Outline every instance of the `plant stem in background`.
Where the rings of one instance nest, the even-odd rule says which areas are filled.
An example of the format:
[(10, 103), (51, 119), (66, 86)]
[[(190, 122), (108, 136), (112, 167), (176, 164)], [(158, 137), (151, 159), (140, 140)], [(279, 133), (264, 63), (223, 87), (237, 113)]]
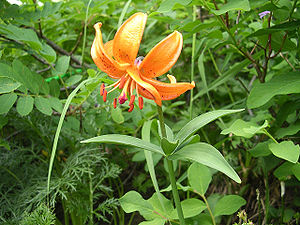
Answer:
[[(194, 79), (194, 70), (195, 58), (195, 54), (196, 38), (196, 33), (193, 34), (192, 43), (192, 48), (191, 65), (191, 83)], [(190, 96), (190, 107), (189, 111), (190, 113), (190, 117), (189, 115), (190, 120), (192, 119), (193, 99), (193, 89), (191, 89)], [(197, 20), (196, 19), (196, 16), (197, 8), (194, 4), (193, 9), (193, 21)]]
[(200, 195), (202, 194), (198, 193), (202, 198), (204, 201), (207, 207), (207, 209), (209, 213), (212, 220), (213, 225), (216, 225), (215, 219), (212, 212), (210, 207), (205, 196), (206, 195)]
[(88, 4), (87, 5), (85, 20), (84, 25), (83, 43), (82, 48), (81, 64), (82, 66), (84, 62), (84, 53), (86, 42), (86, 32), (87, 28), (88, 14), (90, 5), (92, 1), (93, 0), (89, 0)]
[[(179, 195), (175, 178), (173, 163), (172, 161), (167, 158), (166, 159), (168, 165), (169, 175), (169, 176), (172, 188), (172, 192), (179, 219), (180, 223), (180, 225), (185, 225), (185, 224), (182, 207), (181, 206)], [(167, 138), (166, 131), (163, 114), (161, 106), (157, 105), (157, 109), (158, 113), (162, 137)]]
[(89, 214), (90, 220), (90, 224), (93, 224), (93, 186), (91, 173), (89, 173), (89, 196), (90, 212), (90, 216)]

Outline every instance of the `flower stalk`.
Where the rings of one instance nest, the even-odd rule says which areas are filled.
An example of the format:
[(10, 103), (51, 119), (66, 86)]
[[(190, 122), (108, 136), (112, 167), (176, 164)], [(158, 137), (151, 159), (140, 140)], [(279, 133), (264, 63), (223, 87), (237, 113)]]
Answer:
[[(167, 164), (168, 166), (170, 182), (171, 182), (172, 192), (175, 204), (177, 211), (178, 216), (180, 223), (180, 225), (185, 225), (185, 224), (182, 207), (181, 206), (179, 195), (175, 178), (173, 163), (173, 162), (166, 157)], [(166, 130), (164, 120), (162, 108), (161, 106), (157, 105), (157, 108), (160, 125), (161, 132), (161, 136), (165, 138), (167, 138)]]

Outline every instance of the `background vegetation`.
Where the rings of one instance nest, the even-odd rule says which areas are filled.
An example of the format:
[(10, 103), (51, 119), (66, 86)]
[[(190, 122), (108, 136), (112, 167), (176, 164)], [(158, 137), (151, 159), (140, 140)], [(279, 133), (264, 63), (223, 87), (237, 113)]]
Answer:
[[(143, 123), (157, 117), (156, 107), (153, 102), (146, 100), (143, 111), (136, 108), (129, 114), (127, 105), (112, 109), (111, 102), (118, 93), (109, 94), (106, 104), (99, 95), (100, 82), (112, 83), (111, 79), (97, 69), (90, 56), (90, 49), (94, 36), (93, 24), (101, 21), (104, 41), (111, 40), (121, 23), (135, 12), (144, 12), (149, 15), (139, 54), (144, 56), (157, 43), (174, 30), (183, 33), (184, 43), (180, 58), (170, 72), (180, 81), (195, 81), (196, 88), (174, 100), (165, 102), (163, 107), (166, 123), (176, 132), (191, 119), (203, 113), (217, 109), (246, 109), (242, 112), (224, 117), (202, 128), (198, 133), (200, 140), (209, 143), (219, 150), (240, 176), (242, 183), (238, 184), (223, 175), (202, 165), (183, 161), (176, 162), (176, 173), (181, 199), (197, 198), (202, 201), (192, 206), (197, 210), (187, 218), (187, 223), (202, 225), (215, 224), (281, 224), (299, 224), (300, 193), (299, 134), (300, 127), (299, 112), (300, 107), (299, 40), (300, 14), (298, 0), (230, 0), (226, 1), (184, 0), (121, 1), (117, 0), (76, 0), (53, 2), (45, 0), (22, 0), (20, 5), (11, 4), (4, 0), (0, 2), (0, 213), (0, 224), (138, 224), (145, 220), (150, 220), (141, 224), (161, 224), (156, 217), (145, 215), (142, 210), (137, 209), (131, 214), (125, 214), (118, 199), (131, 190), (136, 190), (146, 199), (155, 199), (154, 191), (145, 161), (145, 154), (135, 148), (114, 145), (80, 144), (82, 140), (102, 134), (116, 133), (140, 137)], [(166, 165), (159, 154), (153, 154), (158, 183), (165, 197), (171, 199)], [(53, 167), (50, 183), (50, 192), (47, 196), (47, 177), (52, 153)], [(156, 143), (160, 140), (152, 127), (153, 137), (152, 142)], [(60, 115), (67, 113), (63, 125), (59, 124)], [(62, 129), (55, 143), (54, 138), (57, 127)], [(68, 96), (71, 103), (63, 113), (63, 105), (68, 103)], [(196, 189), (200, 179), (202, 189)], [(178, 224), (174, 219), (170, 224)]]

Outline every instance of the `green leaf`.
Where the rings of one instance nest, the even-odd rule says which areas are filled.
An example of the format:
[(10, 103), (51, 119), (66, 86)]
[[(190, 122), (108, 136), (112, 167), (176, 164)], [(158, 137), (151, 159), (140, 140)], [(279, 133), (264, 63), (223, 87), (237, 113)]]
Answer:
[(12, 64), (12, 68), (13, 68), (12, 72), (11, 77), (22, 84), (32, 92), (32, 93), (37, 94), (41, 92), (45, 94), (49, 94), (49, 87), (47, 83), (45, 81), (42, 76), (34, 72), (33, 72), (21, 62), (19, 60), (15, 59)]
[(157, 218), (156, 219), (149, 221), (145, 221), (138, 224), (140, 225), (164, 225), (166, 221), (165, 219)]
[(230, 215), (234, 213), (242, 206), (246, 204), (246, 201), (241, 197), (237, 195), (226, 195), (218, 201), (215, 207), (214, 212), (214, 216), (226, 215)]
[(26, 116), (27, 115), (31, 112), (33, 108), (34, 100), (31, 96), (25, 96), (23, 97), (19, 97), (19, 99), (18, 99), (16, 108), (18, 113), (22, 116)]
[(107, 134), (109, 135), (104, 135), (81, 141), (81, 143), (90, 143), (94, 142), (101, 143), (118, 144), (131, 146), (154, 152), (164, 155), (164, 154), (161, 148), (158, 146), (146, 141), (133, 137), (125, 135), (113, 134)]
[(291, 31), (295, 30), (300, 27), (300, 20), (296, 20), (298, 21), (290, 21), (279, 24), (277, 24), (268, 28), (262, 29), (260, 29), (248, 36), (249, 37), (254, 37), (258, 36), (271, 34), (276, 32), (285, 31)]
[[(246, 59), (241, 62), (239, 62), (235, 63), (232, 67), (224, 72), (220, 77), (216, 79), (210, 84), (209, 84), (207, 88), (204, 88), (197, 93), (194, 98), (195, 99), (199, 98), (200, 97), (204, 94), (205, 94), (209, 91), (216, 88), (221, 85), (225, 83), (225, 82), (239, 73), (246, 67), (251, 63), (248, 59)], [(265, 53), (262, 51), (261, 51), (251, 56), (254, 58), (252, 59), (257, 59)]]
[(48, 173), (47, 180), (47, 194), (49, 194), (50, 190), (50, 183), (52, 171), (56, 153), (59, 138), (64, 120), (65, 117), (68, 109), (69, 109), (69, 104), (70, 106), (72, 100), (80, 89), (87, 83), (91, 81), (93, 79), (89, 79), (82, 81), (70, 94), (67, 99), (60, 117), (59, 121), (55, 134), (52, 147), (50, 160), (49, 163)]
[(52, 79), (49, 83), (50, 93), (51, 95), (58, 98), (60, 94), (60, 87), (58, 81), (54, 79)]
[(300, 163), (298, 162), (292, 167), (292, 171), (296, 178), (300, 181)]
[(161, 146), (163, 150), (166, 155), (170, 155), (176, 148), (178, 145), (179, 141), (177, 139), (177, 142), (172, 142), (163, 137), (161, 140)]
[(11, 24), (7, 25), (0, 24), (0, 32), (2, 32), (6, 35), (5, 36), (11, 39), (21, 41), (30, 45), (30, 47), (37, 51), (41, 49), (42, 47), (42, 45), (37, 36), (35, 32), (31, 29), (20, 28)]
[(61, 113), (63, 108), (63, 105), (58, 98), (52, 97), (50, 97), (49, 100), (51, 107), (58, 112)]
[(119, 123), (117, 124), (122, 124), (125, 120), (123, 115), (122, 112), (121, 108), (118, 107), (114, 109), (111, 109), (111, 116), (114, 122)]
[(119, 199), (120, 204), (122, 208), (126, 213), (130, 213), (135, 211), (139, 211), (142, 214), (152, 214), (153, 208), (149, 202), (143, 199), (143, 198), (140, 194), (135, 191), (129, 191), (123, 196)]
[[(154, 163), (152, 155), (152, 152), (144, 150), (144, 154), (146, 159), (147, 165), (150, 175), (153, 185), (153, 186), (158, 197), (158, 199), (163, 209), (163, 212), (165, 212), (165, 207), (164, 209), (163, 201), (159, 188), (155, 172)], [(151, 132), (151, 128), (153, 120), (149, 120), (145, 122), (142, 128), (142, 140), (149, 142), (151, 141), (151, 136), (150, 138)]]
[(179, 131), (175, 137), (175, 140), (179, 140), (179, 145), (191, 136), (197, 131), (204, 126), (209, 123), (215, 120), (220, 117), (234, 113), (240, 112), (244, 110), (242, 109), (238, 109), (240, 110), (218, 110), (205, 113), (193, 119), (189, 122)]
[[(163, 217), (168, 218), (173, 210), (174, 210), (174, 208), (171, 201), (165, 197), (161, 194), (159, 195), (161, 199), (162, 203), (160, 203), (157, 193), (154, 193), (151, 198), (147, 200), (151, 205), (152, 206), (154, 211), (153, 211), (152, 215), (143, 215), (147, 220), (157, 218), (161, 218)], [(161, 215), (158, 215), (154, 212), (157, 212)]]
[(300, 121), (299, 121), (294, 124), (292, 124), (287, 127), (278, 129), (275, 135), (278, 138), (282, 138), (289, 135), (293, 135), (299, 132), (300, 128)]
[(271, 140), (269, 141), (259, 143), (253, 148), (248, 152), (254, 157), (258, 157), (267, 156), (271, 154), (272, 153), (269, 148), (269, 144), (273, 142)]
[(288, 223), (293, 217), (295, 215), (295, 211), (293, 209), (287, 208), (285, 210), (284, 208), (283, 219), (283, 223)]
[(191, 160), (202, 164), (215, 169), (225, 174), (232, 179), (238, 183), (242, 182), (241, 181), (239, 177), (232, 167), (231, 167), (218, 150), (212, 146), (206, 143), (200, 143), (191, 144), (184, 147), (167, 158), (174, 160), (178, 159), (185, 160)]
[(290, 162), (295, 163), (298, 161), (299, 157), (300, 150), (299, 145), (295, 145), (292, 141), (283, 141), (283, 142), (276, 144), (278, 143), (273, 143), (269, 144), (269, 148), (274, 155), (278, 157), (286, 160)]
[(295, 164), (288, 162), (286, 162), (284, 163), (277, 168), (274, 172), (274, 176), (278, 178), (280, 180), (285, 180), (289, 179), (289, 178), (293, 173), (292, 169)]
[(20, 83), (17, 82), (10, 78), (6, 77), (0, 77), (0, 94), (7, 93), (14, 91), (16, 89), (20, 86)]
[(8, 118), (4, 116), (0, 115), (0, 129), (2, 129), (8, 122)]
[(199, 194), (203, 195), (205, 194), (210, 183), (212, 179), (212, 176), (210, 170), (205, 166), (201, 164), (197, 163), (192, 163), (188, 170), (188, 178), (191, 188), (198, 192)]
[(50, 63), (54, 63), (56, 59), (56, 52), (53, 50), (54, 49), (45, 43), (43, 43), (42, 50), (41, 49), (40, 54)]
[(246, 138), (250, 138), (256, 134), (257, 133), (263, 133), (262, 129), (266, 128), (268, 126), (268, 122), (266, 120), (262, 126), (258, 126), (254, 123), (244, 121), (240, 119), (237, 119), (229, 128), (225, 129), (220, 133), (226, 135), (227, 134), (232, 133), (237, 136), (241, 136)]
[(70, 56), (62, 56), (60, 57), (59, 57), (56, 63), (55, 68), (56, 69), (52, 70), (52, 74), (55, 75), (62, 75), (66, 73), (69, 67), (70, 60)]
[(83, 78), (82, 77), (81, 75), (74, 75), (70, 77), (66, 80), (66, 83), (65, 81), (66, 86), (71, 86), (79, 82), (81, 82), (79, 81)]
[(7, 93), (9, 94), (4, 94), (0, 96), (0, 106), (1, 104), (0, 110), (0, 114), (4, 114), (8, 113), (8, 112), (13, 105), (17, 99), (17, 95), (14, 93)]
[[(182, 210), (183, 210), (184, 218), (188, 218), (193, 217), (199, 214), (205, 209), (206, 209), (206, 206), (204, 202), (198, 199), (193, 198), (189, 198), (181, 202)], [(170, 217), (173, 219), (178, 219), (177, 209), (174, 209), (171, 213)]]
[(265, 83), (257, 83), (251, 90), (247, 100), (247, 104), (248, 108), (257, 108), (263, 105), (268, 102), (271, 98), (277, 95), (289, 94), (296, 93), (300, 93), (300, 76), (299, 72), (288, 72), (290, 73), (286, 73), (279, 75), (275, 76), (269, 81)]
[(228, 3), (227, 3), (222, 6), (221, 6), (219, 10), (210, 10), (216, 15), (221, 15), (227, 12), (236, 10), (235, 11), (239, 10), (248, 11), (250, 10), (250, 5), (248, 0), (228, 0)]
[(176, 3), (179, 4), (186, 6), (191, 2), (193, 1), (191, 0), (166, 0), (162, 2), (160, 6), (157, 10), (157, 12), (163, 13), (172, 10), (172, 9)]
[(52, 110), (51, 105), (49, 101), (49, 99), (39, 96), (35, 98), (35, 105), (38, 110), (44, 114), (50, 116), (52, 115)]

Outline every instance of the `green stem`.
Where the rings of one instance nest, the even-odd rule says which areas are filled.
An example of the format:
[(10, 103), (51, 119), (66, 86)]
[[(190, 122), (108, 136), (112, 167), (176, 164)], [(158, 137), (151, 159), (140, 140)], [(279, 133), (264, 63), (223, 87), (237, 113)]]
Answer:
[[(168, 163), (169, 176), (171, 184), (173, 197), (175, 202), (175, 204), (177, 211), (180, 223), (180, 225), (185, 225), (185, 224), (182, 207), (181, 206), (179, 195), (176, 183), (174, 171), (173, 162), (166, 157), (167, 165)], [(163, 114), (161, 106), (157, 105), (157, 109), (160, 123), (161, 133), (162, 137), (166, 138), (167, 137)]]
[[(191, 67), (191, 83), (194, 79), (194, 75), (195, 55), (196, 37), (196, 33), (194, 33), (192, 39), (192, 50)], [(193, 89), (191, 89), (190, 96), (190, 107), (189, 112), (190, 110), (190, 121), (192, 118), (193, 102)], [(197, 20), (196, 19), (196, 14), (197, 8), (194, 4), (193, 9), (193, 21)]]
[(62, 199), (62, 204), (64, 215), (64, 219), (65, 225), (69, 225), (69, 215), (67, 209), (66, 204), (64, 199)]
[(216, 225), (215, 219), (212, 212), (210, 207), (205, 196), (200, 194), (199, 195), (201, 196), (205, 203), (207, 207), (207, 209), (209, 213), (212, 220), (213, 225)]
[(271, 141), (272, 139), (277, 145), (278, 143), (274, 137), (265, 129), (262, 129), (262, 130), (270, 139), (271, 137)]
[(269, 205), (270, 193), (269, 191), (268, 176), (266, 172), (265, 177), (265, 224), (269, 223), (268, 222), (269, 213), (269, 209), (270, 203)]
[(161, 106), (157, 105), (157, 108), (160, 125), (161, 131), (162, 138), (163, 137), (167, 138), (166, 130), (164, 120), (162, 108)]
[(182, 207), (181, 206), (179, 195), (176, 183), (174, 171), (173, 164), (174, 163), (170, 160), (169, 160), (166, 158), (168, 166), (169, 173), (169, 177), (171, 182), (173, 198), (174, 198), (175, 204), (177, 211), (180, 223), (180, 225), (185, 225), (185, 224)]
[(82, 54), (81, 61), (81, 65), (83, 65), (84, 59), (84, 53), (86, 42), (86, 34), (87, 26), (88, 14), (90, 5), (92, 1), (93, 0), (89, 0), (86, 11), (86, 13), (84, 25), (84, 32), (83, 39)]
[(91, 173), (89, 173), (89, 196), (90, 212), (89, 218), (90, 220), (90, 224), (92, 225), (93, 223), (93, 186)]

